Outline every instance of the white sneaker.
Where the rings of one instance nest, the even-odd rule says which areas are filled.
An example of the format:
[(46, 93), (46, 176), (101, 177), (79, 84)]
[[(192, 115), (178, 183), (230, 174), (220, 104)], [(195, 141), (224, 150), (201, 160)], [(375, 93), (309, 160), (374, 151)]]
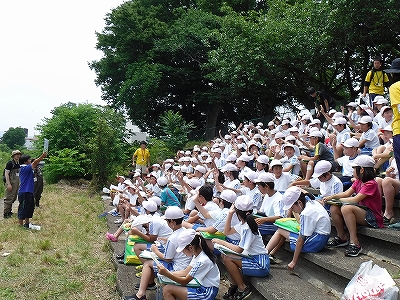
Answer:
[(122, 224), (123, 223), (123, 219), (121, 218), (122, 219), (118, 219), (113, 222), (116, 224)]
[(35, 230), (41, 230), (41, 226), (37, 225), (36, 225), (29, 223), (29, 228)]

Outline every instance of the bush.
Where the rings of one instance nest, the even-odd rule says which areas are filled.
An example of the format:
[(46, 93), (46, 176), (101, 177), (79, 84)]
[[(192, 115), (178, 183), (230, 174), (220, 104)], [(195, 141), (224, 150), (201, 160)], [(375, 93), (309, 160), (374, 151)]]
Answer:
[(44, 170), (43, 174), (47, 183), (54, 183), (58, 182), (61, 178), (74, 179), (84, 177), (87, 175), (86, 168), (84, 166), (90, 165), (90, 161), (85, 154), (79, 153), (79, 151), (73, 149), (65, 148), (65, 149), (57, 151), (51, 156), (47, 159), (47, 163)]
[(151, 138), (149, 144), (148, 143), (148, 148), (150, 152), (151, 163), (159, 163), (163, 161), (168, 158), (173, 158), (177, 154), (172, 150), (174, 149), (169, 149), (164, 141), (156, 139), (157, 138)]

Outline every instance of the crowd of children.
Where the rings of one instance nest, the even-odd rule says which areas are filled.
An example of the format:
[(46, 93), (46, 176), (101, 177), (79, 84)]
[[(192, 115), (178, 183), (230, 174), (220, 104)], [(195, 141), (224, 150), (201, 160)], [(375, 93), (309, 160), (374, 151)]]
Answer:
[[(146, 290), (155, 288), (156, 274), (174, 281), (176, 285), (166, 285), (163, 289), (164, 299), (214, 299), (218, 291), (220, 275), (215, 258), (220, 255), (226, 268), (231, 285), (222, 298), (236, 300), (247, 299), (253, 293), (243, 280), (243, 275), (267, 277), (275, 254), (285, 242), (289, 240), (290, 248), (294, 253), (292, 261), (287, 266), (289, 270), (294, 270), (301, 252), (319, 252), (325, 247), (346, 247), (345, 256), (357, 256), (363, 251), (357, 236), (357, 224), (379, 229), (394, 222), (394, 198), (399, 194), (400, 185), (397, 165), (393, 156), (393, 143), (392, 134), (393, 110), (384, 97), (377, 95), (370, 106), (350, 102), (339, 111), (319, 109), (327, 122), (321, 125), (321, 118), (315, 119), (309, 114), (300, 114), (294, 119), (277, 116), (265, 126), (261, 123), (240, 124), (235, 130), (192, 149), (178, 151), (175, 157), (152, 165), (147, 173), (138, 168), (128, 179), (117, 175), (118, 185), (111, 188), (112, 202), (121, 218), (115, 222), (123, 224), (115, 233), (107, 233), (106, 238), (115, 243), (123, 231), (139, 236), (144, 242), (135, 244), (135, 251), (139, 257), (142, 250), (151, 250), (156, 257), (155, 262), (141, 258), (143, 265), (137, 268), (141, 283), (136, 286), (137, 293), (124, 299), (146, 299)], [(280, 225), (284, 221), (293, 217), (299, 223), (297, 231)], [(329, 240), (331, 232), (331, 219), (338, 235)], [(200, 285), (196, 286), (189, 285), (194, 279)], [(382, 213), (383, 198), (386, 209)], [(123, 259), (123, 253), (118, 258)]]

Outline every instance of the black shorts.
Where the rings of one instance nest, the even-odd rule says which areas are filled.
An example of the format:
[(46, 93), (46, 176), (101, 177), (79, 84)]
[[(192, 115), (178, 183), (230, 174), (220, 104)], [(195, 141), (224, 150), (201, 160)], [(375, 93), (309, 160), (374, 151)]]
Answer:
[(21, 219), (32, 218), (35, 206), (34, 201), (33, 193), (26, 192), (24, 193), (19, 193), (18, 196), (19, 205), (18, 210), (18, 219)]

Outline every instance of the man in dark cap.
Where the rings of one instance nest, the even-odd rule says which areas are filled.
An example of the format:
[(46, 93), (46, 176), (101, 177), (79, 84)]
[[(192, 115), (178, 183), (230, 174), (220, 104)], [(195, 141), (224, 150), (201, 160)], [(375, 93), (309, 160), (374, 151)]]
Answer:
[(393, 151), (397, 166), (398, 170), (400, 170), (400, 57), (393, 60), (390, 69), (383, 70), (387, 73), (391, 75), (391, 84), (389, 88), (390, 101), (394, 116), (392, 123), (393, 137), (393, 143), (394, 151)]
[(314, 102), (316, 111), (316, 118), (320, 119), (322, 125), (325, 120), (325, 118), (321, 112), (321, 109), (327, 113), (328, 113), (331, 108), (334, 109), (335, 107), (335, 100), (327, 94), (321, 91), (317, 91), (314, 87), (310, 87), (306, 90), (308, 94)]

